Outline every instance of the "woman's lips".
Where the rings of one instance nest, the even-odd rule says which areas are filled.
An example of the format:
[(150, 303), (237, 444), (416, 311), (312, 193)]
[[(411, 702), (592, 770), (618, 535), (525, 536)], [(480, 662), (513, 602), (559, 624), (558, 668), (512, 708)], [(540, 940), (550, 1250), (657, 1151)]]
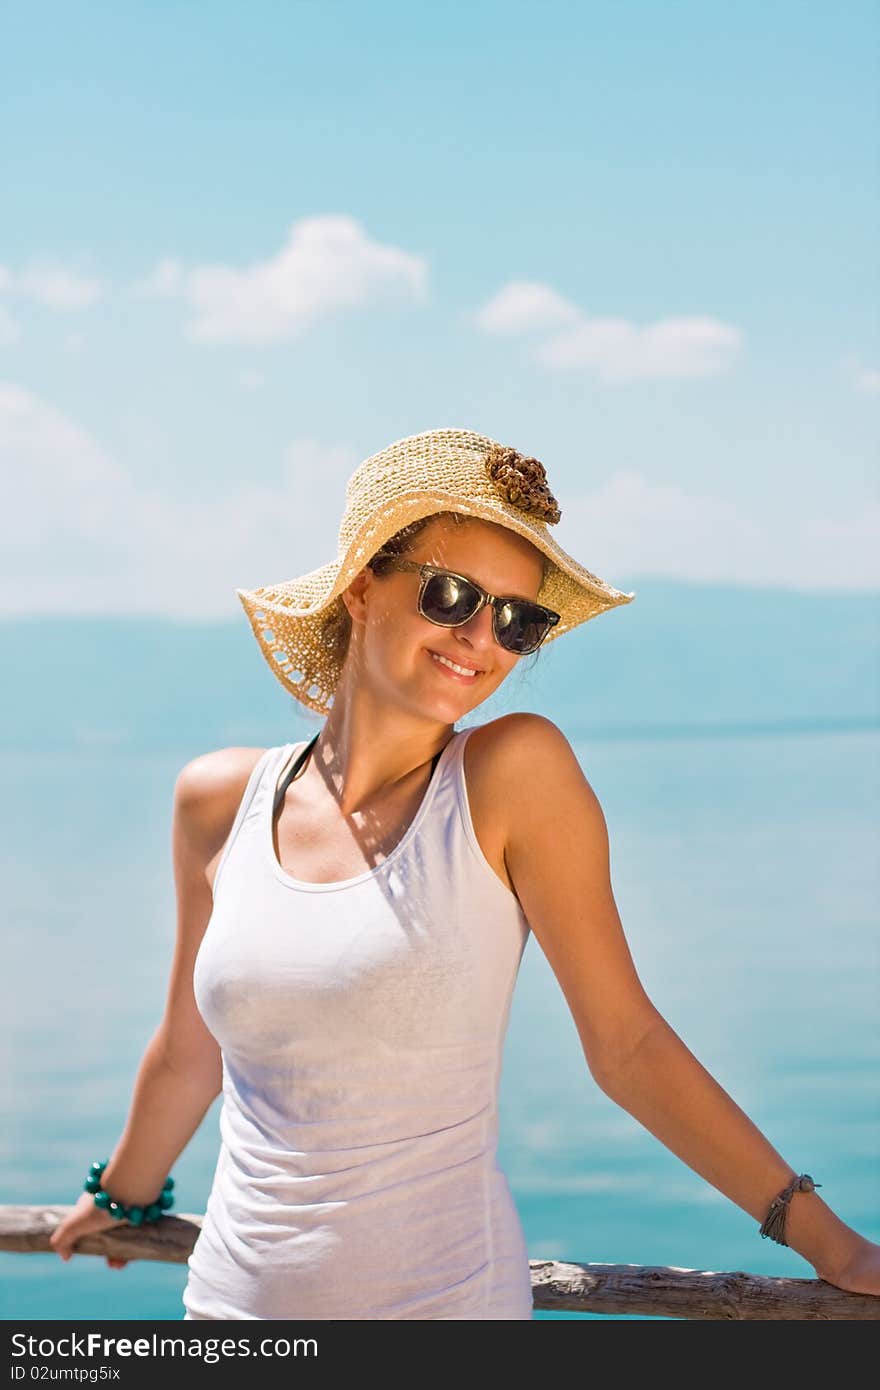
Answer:
[[(435, 653), (428, 649), (429, 658), (437, 669), (453, 680), (466, 685), (473, 685), (481, 672), (480, 670), (475, 670), (472, 674), (466, 675), (454, 670), (443, 661), (435, 658), (445, 655), (441, 653)], [(453, 660), (451, 657), (445, 660)], [(464, 663), (457, 663), (464, 666)]]

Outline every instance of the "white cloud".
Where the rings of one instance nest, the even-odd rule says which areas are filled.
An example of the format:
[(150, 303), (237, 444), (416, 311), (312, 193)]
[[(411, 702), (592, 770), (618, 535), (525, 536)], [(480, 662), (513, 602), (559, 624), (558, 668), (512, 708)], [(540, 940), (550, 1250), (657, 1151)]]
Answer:
[(537, 360), (552, 368), (562, 370), (594, 369), (602, 381), (619, 382), (641, 379), (705, 377), (727, 370), (743, 339), (738, 330), (708, 316), (692, 316), (662, 320), (641, 328), (621, 319), (592, 319), (556, 336), (536, 350)]
[[(334, 558), (347, 481), (359, 460), (351, 450), (306, 437), (294, 440), (284, 452), (276, 483), (248, 482), (223, 494), (178, 500), (138, 486), (88, 431), (24, 387), (0, 381), (0, 477), (17, 503), (0, 511), (0, 613), (136, 612), (209, 619), (237, 616), (241, 611), (234, 589), (276, 583), (318, 567)], [(641, 574), (758, 585), (777, 583), (790, 588), (844, 591), (880, 585), (880, 506), (868, 504), (849, 514), (753, 514), (728, 500), (649, 480), (636, 470), (623, 469), (592, 493), (562, 500), (562, 519), (553, 534), (580, 562), (612, 583)]]
[(870, 396), (880, 395), (880, 369), (863, 363), (858, 353), (851, 352), (844, 355), (840, 360), (840, 367), (851, 388), (858, 393)]
[(400, 298), (419, 303), (426, 299), (428, 268), (426, 258), (369, 239), (358, 220), (342, 215), (326, 215), (302, 219), (292, 224), (286, 242), (275, 255), (244, 267), (208, 263), (185, 270), (173, 258), (166, 258), (132, 291), (140, 295), (182, 295), (196, 313), (187, 328), (188, 337), (199, 342), (269, 343), (294, 337), (315, 321), (332, 312)]
[[(325, 475), (341, 484), (344, 495), (344, 484), (359, 462), (347, 448), (333, 447), (308, 437), (300, 437), (291, 443), (283, 452), (283, 468), (284, 490), (298, 497), (314, 497), (317, 484), (321, 483)], [(338, 531), (344, 499), (342, 495), (339, 512), (331, 513), (334, 531)]]
[(182, 617), (228, 618), (241, 612), (234, 589), (278, 582), (315, 568), (335, 555), (346, 480), (359, 460), (350, 451), (307, 438), (294, 441), (285, 453), (280, 484), (249, 483), (224, 495), (177, 500), (138, 486), (89, 432), (23, 386), (0, 380), (0, 480), (8, 493), (14, 488), (17, 505), (0, 510), (0, 613), (7, 615), (33, 612), (156, 613)]
[(880, 368), (859, 368), (854, 375), (854, 387), (857, 392), (873, 396), (880, 395)]
[(0, 347), (9, 346), (18, 340), (20, 336), (19, 326), (4, 305), (0, 304)]
[(554, 530), (555, 538), (589, 569), (614, 584), (617, 576), (645, 574), (710, 582), (731, 582), (757, 586), (771, 583), (800, 590), (848, 590), (880, 587), (880, 505), (868, 503), (852, 513), (795, 518), (789, 514), (753, 513), (723, 497), (686, 491), (678, 485), (653, 482), (635, 469), (622, 469), (601, 488), (562, 505), (562, 518)]
[(537, 282), (512, 281), (502, 288), (475, 316), (476, 325), (487, 332), (503, 334), (554, 328), (576, 322), (580, 317), (578, 309), (550, 287)]
[(16, 273), (4, 267), (0, 273), (0, 290), (37, 301), (51, 308), (66, 310), (74, 310), (87, 307), (96, 302), (101, 296), (103, 289), (100, 279), (83, 275), (67, 268), (57, 261), (46, 259), (34, 259)]
[(590, 372), (606, 383), (649, 379), (706, 377), (728, 370), (743, 341), (740, 330), (708, 315), (674, 316), (641, 326), (623, 318), (592, 318), (549, 287), (538, 282), (508, 282), (475, 316), (475, 323), (485, 331), (500, 333), (557, 329), (532, 351), (533, 359), (550, 370)]
[(63, 544), (74, 533), (84, 546), (101, 540), (118, 509), (119, 499), (129, 491), (124, 473), (88, 432), (25, 388), (9, 382), (0, 382), (0, 474), (5, 488), (15, 492), (15, 506), (0, 508), (0, 534), (4, 563), (8, 568), (11, 561), (24, 563), (26, 570), (53, 565), (55, 543)]
[(147, 276), (133, 284), (130, 289), (131, 296), (138, 298), (161, 298), (172, 297), (181, 291), (183, 284), (183, 270), (179, 261), (171, 257), (166, 257), (161, 259)]

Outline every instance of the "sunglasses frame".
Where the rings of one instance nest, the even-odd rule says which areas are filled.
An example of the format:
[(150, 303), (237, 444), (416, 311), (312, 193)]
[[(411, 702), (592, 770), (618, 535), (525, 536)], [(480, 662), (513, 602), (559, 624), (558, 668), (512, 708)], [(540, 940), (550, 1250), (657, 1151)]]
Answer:
[[(438, 626), (451, 628), (463, 625), (477, 615), (485, 605), (490, 604), (493, 610), (493, 636), (503, 650), (517, 656), (529, 655), (538, 650), (552, 629), (560, 620), (560, 614), (532, 600), (526, 600), (511, 596), (499, 596), (491, 594), (469, 577), (436, 565), (405, 560), (401, 557), (379, 553), (375, 557), (390, 568), (419, 574), (421, 579), (418, 600), (419, 612), (429, 621)], [(479, 601), (472, 613), (457, 623), (439, 623), (424, 612), (422, 606), (423, 596), (430, 578), (435, 576), (450, 577), (467, 585), (479, 594)], [(545, 616), (549, 626), (536, 645), (521, 652), (514, 652), (499, 638), (498, 631), (499, 604), (526, 603)]]

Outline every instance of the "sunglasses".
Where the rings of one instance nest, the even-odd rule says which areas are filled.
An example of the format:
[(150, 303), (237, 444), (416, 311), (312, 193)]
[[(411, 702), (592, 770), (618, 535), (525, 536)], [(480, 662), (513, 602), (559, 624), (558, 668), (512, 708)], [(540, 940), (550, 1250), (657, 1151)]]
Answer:
[(491, 594), (467, 577), (424, 563), (419, 563), (379, 552), (377, 556), (387, 568), (418, 573), (421, 578), (418, 600), (419, 612), (432, 623), (445, 627), (457, 627), (470, 620), (488, 603), (493, 608), (493, 630), (496, 641), (506, 650), (517, 655), (524, 655), (535, 651), (560, 619), (559, 614), (535, 602), (515, 597), (500, 597)]

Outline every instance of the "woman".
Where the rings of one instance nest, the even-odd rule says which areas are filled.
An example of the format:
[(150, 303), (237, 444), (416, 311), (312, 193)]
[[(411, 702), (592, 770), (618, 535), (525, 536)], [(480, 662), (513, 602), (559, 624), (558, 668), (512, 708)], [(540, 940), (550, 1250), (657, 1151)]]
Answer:
[(577, 564), (549, 533), (561, 514), (541, 464), (470, 430), (437, 430), (401, 440), (359, 466), (348, 485), (337, 560), (292, 582), (238, 593), (268, 664), (287, 690), (326, 719), (313, 740), (264, 750), (232, 748), (195, 758), (179, 774), (175, 789), (173, 846), (180, 921), (165, 1014), (140, 1066), (125, 1132), (50, 1243), (67, 1260), (78, 1238), (114, 1222), (158, 1215), (162, 1180), (222, 1089), (221, 1151), (183, 1297), (186, 1318), (529, 1319), (532, 1307), (527, 1248), (509, 1188), (496, 1160), (498, 1072), (511, 996), (529, 929), (536, 933), (571, 1008), (591, 1073), (600, 1087), (702, 1176), (763, 1224), (760, 1231), (798, 1250), (823, 1279), (855, 1292), (880, 1293), (880, 1248), (843, 1223), (706, 1072), (654, 1007), (634, 969), (612, 893), (604, 814), (563, 733), (545, 717), (514, 713), (462, 731), (454, 725), (491, 695), (526, 654), (599, 613), (633, 600)]

